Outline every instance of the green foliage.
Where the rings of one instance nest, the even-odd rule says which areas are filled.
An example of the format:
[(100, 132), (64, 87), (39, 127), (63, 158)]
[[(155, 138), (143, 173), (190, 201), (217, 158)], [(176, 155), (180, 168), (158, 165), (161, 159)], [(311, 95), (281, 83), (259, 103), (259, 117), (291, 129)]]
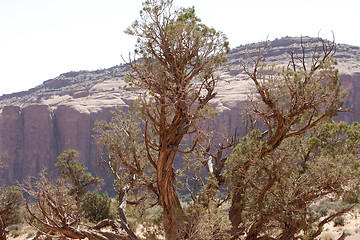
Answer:
[(222, 206), (218, 206), (217, 202), (212, 202), (206, 207), (199, 204), (195, 204), (190, 206), (186, 209), (186, 214), (187, 216), (186, 221), (187, 225), (182, 230), (179, 235), (184, 236), (191, 236), (191, 239), (202, 239), (206, 240), (219, 239), (230, 239), (229, 231), (231, 226), (228, 218), (226, 209)]
[[(241, 189), (241, 201), (237, 202), (240, 210), (238, 216), (241, 220), (239, 228), (244, 229), (251, 228), (253, 222), (260, 218), (264, 218), (259, 228), (260, 235), (271, 236), (276, 229), (281, 229), (282, 224), (290, 224), (297, 232), (304, 231), (304, 235), (311, 236), (318, 225), (322, 215), (332, 216), (333, 212), (323, 212), (319, 215), (315, 215), (311, 206), (317, 201), (325, 197), (335, 200), (340, 200), (348, 194), (359, 195), (358, 188), (360, 179), (359, 170), (360, 129), (358, 122), (348, 126), (345, 122), (338, 123), (331, 121), (314, 128), (308, 135), (301, 135), (285, 140), (274, 150), (263, 155), (262, 150), (268, 145), (252, 136), (258, 136), (258, 134), (244, 138), (240, 144), (236, 147), (227, 163), (227, 183), (234, 188)], [(344, 203), (342, 208), (336, 209), (338, 213), (353, 206)]]
[(111, 207), (112, 203), (112, 201), (109, 197), (106, 191), (102, 195), (96, 190), (92, 191), (89, 191), (85, 194), (84, 199), (82, 203), (82, 211), (84, 212), (84, 216), (88, 221), (93, 222), (98, 222), (104, 219), (113, 219), (116, 217), (116, 213), (112, 212), (113, 208)]
[(171, 123), (176, 112), (184, 112), (182, 119), (191, 118), (194, 124), (196, 119), (201, 118), (203, 113), (197, 112), (203, 109), (208, 101), (217, 94), (212, 91), (218, 79), (213, 74), (215, 69), (224, 64), (227, 60), (226, 54), (229, 49), (226, 36), (222, 33), (206, 26), (196, 17), (194, 8), (174, 8), (171, 0), (164, 1), (150, 0), (143, 3), (143, 9), (140, 14), (140, 19), (135, 22), (125, 32), (138, 38), (135, 53), (142, 61), (131, 61), (132, 72), (126, 76), (126, 81), (146, 91), (150, 95), (140, 101), (142, 111), (154, 125), (158, 122), (161, 108), (163, 113), (161, 121), (166, 120), (167, 124)]
[(0, 187), (0, 239), (6, 239), (8, 232), (8, 231), (7, 227), (12, 224), (16, 224), (21, 222), (20, 209), (20, 204), (22, 203), (23, 197), (22, 193), (19, 187), (17, 186), (9, 186), (7, 187)]
[[(141, 54), (145, 58), (154, 55), (153, 49), (162, 51), (166, 48), (174, 53), (173, 56), (180, 62), (188, 59), (189, 50), (197, 51), (201, 53), (213, 52), (216, 53), (212, 55), (211, 64), (220, 64), (226, 58), (225, 54), (229, 48), (229, 44), (225, 36), (221, 33), (200, 23), (200, 19), (195, 14), (195, 8), (185, 8), (173, 9), (172, 0), (161, 1), (153, 0), (148, 0), (143, 3), (143, 9), (140, 13), (140, 20), (135, 21), (125, 32), (130, 35), (138, 36), (138, 43), (135, 52)], [(157, 42), (154, 40), (159, 38), (166, 39), (167, 46), (161, 46), (161, 42)], [(155, 35), (160, 32), (164, 35)], [(205, 58), (201, 61), (207, 61)]]
[[(212, 202), (208, 208), (206, 208), (199, 204), (192, 204), (186, 207), (185, 214), (185, 219), (180, 209), (173, 209), (171, 213), (177, 216), (178, 221), (185, 223), (175, 230), (175, 234), (174, 239), (184, 239), (184, 236), (189, 236), (189, 239), (202, 239), (206, 240), (219, 239), (230, 239), (228, 232), (230, 228), (230, 224), (227, 216), (227, 212), (224, 206), (219, 207), (215, 202)], [(137, 206), (128, 206), (128, 212), (130, 226), (134, 229), (137, 229), (142, 232), (145, 239), (162, 239), (161, 237), (164, 233), (164, 229), (160, 226), (163, 220), (162, 213), (162, 209), (158, 206), (152, 208), (148, 208), (140, 210)]]
[[(335, 214), (350, 205), (352, 205), (345, 201), (327, 197), (326, 197), (318, 201), (317, 201), (312, 205), (311, 205), (309, 209), (315, 214), (315, 219), (319, 219)], [(357, 211), (356, 208), (355, 211)]]
[(251, 134), (245, 137), (233, 151), (232, 156), (226, 161), (226, 182), (232, 190), (232, 200), (229, 215), (233, 227), (232, 231), (234, 235), (247, 235), (247, 239), (265, 238), (290, 239), (296, 237), (313, 239), (320, 234), (323, 224), (350, 210), (355, 205), (342, 204), (343, 208), (334, 213), (329, 213), (323, 221), (310, 207), (323, 198), (332, 198), (333, 201), (358, 195), (359, 173), (359, 128), (357, 123), (348, 126), (345, 122), (336, 123), (331, 120), (337, 115), (343, 105), (343, 99), (346, 95), (340, 84), (336, 62), (333, 56), (335, 52), (335, 43), (319, 39), (322, 52), (315, 49), (310, 53), (306, 51), (306, 46), (301, 43), (302, 53), (291, 52), (288, 67), (266, 66), (263, 55), (267, 45), (260, 47), (257, 56), (250, 57), (254, 65), (252, 72), (245, 69), (255, 86), (254, 98), (250, 99), (249, 119)]
[(87, 188), (102, 181), (98, 178), (93, 177), (90, 173), (86, 172), (87, 168), (83, 164), (75, 161), (79, 154), (77, 151), (71, 149), (63, 152), (59, 157), (55, 166), (59, 168), (61, 176), (54, 181), (49, 179), (43, 171), (39, 178), (34, 181), (30, 177), (23, 187), (23, 188), (35, 202), (35, 204), (30, 204), (27, 198), (25, 202), (25, 207), (28, 213), (28, 223), (38, 229), (43, 233), (48, 234), (55, 238), (62, 238), (66, 237), (75, 238), (84, 238), (79, 226), (83, 218), (81, 206), (84, 199), (84, 194)]
[(93, 177), (91, 173), (85, 171), (87, 170), (83, 163), (76, 162), (76, 158), (80, 155), (77, 151), (72, 149), (68, 149), (61, 153), (55, 166), (60, 169), (60, 177), (66, 181), (70, 181), (72, 185), (71, 189), (71, 193), (80, 196), (84, 195), (85, 191), (88, 186), (99, 184), (102, 180), (96, 177)]
[(16, 186), (10, 186), (6, 187), (1, 187), (0, 190), (0, 217), (6, 226), (7, 225), (21, 223), (22, 219), (20, 215), (20, 207), (23, 200), (23, 196), (20, 187)]
[(109, 123), (103, 122), (96, 122), (94, 130), (97, 132), (97, 142), (101, 150), (99, 157), (100, 162), (104, 168), (114, 176), (114, 183), (118, 190), (120, 190), (126, 187), (131, 195), (133, 189), (138, 189), (137, 195), (146, 194), (143, 192), (148, 192), (148, 194), (153, 194), (152, 190), (148, 188), (143, 188), (143, 186), (151, 186), (155, 184), (156, 180), (154, 165), (148, 160), (148, 156), (155, 158), (153, 151), (147, 150), (143, 139), (143, 132), (140, 127), (145, 124), (143, 119), (139, 116), (139, 112), (132, 106), (127, 113), (119, 109), (115, 112), (113, 112), (114, 116)]

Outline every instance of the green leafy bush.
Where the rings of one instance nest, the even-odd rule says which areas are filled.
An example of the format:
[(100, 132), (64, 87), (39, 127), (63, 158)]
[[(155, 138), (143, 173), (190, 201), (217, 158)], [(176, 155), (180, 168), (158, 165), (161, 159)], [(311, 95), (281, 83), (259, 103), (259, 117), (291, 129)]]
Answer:
[(108, 192), (104, 192), (102, 195), (96, 190), (92, 191), (89, 191), (85, 194), (84, 199), (82, 206), (82, 209), (84, 213), (84, 217), (89, 221), (92, 222), (96, 222), (100, 221), (104, 219), (113, 219), (115, 218), (115, 214), (111, 209), (111, 202), (112, 202), (107, 193)]

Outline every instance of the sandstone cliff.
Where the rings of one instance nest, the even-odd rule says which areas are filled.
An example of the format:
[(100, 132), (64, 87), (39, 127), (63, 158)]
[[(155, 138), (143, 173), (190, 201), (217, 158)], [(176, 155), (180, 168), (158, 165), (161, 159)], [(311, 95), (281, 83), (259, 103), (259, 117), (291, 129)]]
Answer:
[[(17, 181), (22, 181), (28, 176), (35, 176), (43, 169), (53, 169), (56, 158), (64, 149), (72, 148), (80, 151), (80, 161), (85, 162), (87, 167), (93, 172), (98, 172), (97, 161), (97, 148), (93, 138), (93, 128), (95, 120), (110, 120), (111, 116), (109, 111), (118, 106), (125, 107), (138, 96), (138, 92), (128, 86), (124, 81), (124, 77), (129, 68), (126, 64), (102, 70), (65, 73), (54, 79), (48, 80), (41, 85), (28, 91), (0, 96), (0, 153), (6, 153), (8, 169), (3, 177), (9, 185)], [(219, 83), (217, 96), (212, 103), (219, 113), (213, 124), (215, 128), (227, 131), (243, 125), (244, 102), (252, 88), (250, 81), (242, 70), (241, 62), (248, 60), (248, 54), (255, 54), (258, 48), (256, 44), (250, 44), (232, 49), (229, 54), (229, 68), (218, 69), (218, 73), (225, 81)], [(340, 77), (344, 88), (350, 93), (345, 102), (347, 107), (352, 106), (354, 111), (360, 112), (360, 48), (346, 45), (339, 45), (336, 56), (339, 62)], [(270, 63), (286, 64), (288, 60), (287, 53), (299, 47), (300, 38), (281, 38), (270, 43), (265, 56)], [(310, 46), (315, 46), (317, 39), (304, 37), (303, 41)], [(357, 116), (348, 114), (341, 117), (349, 121), (360, 120)]]
[(105, 120), (109, 121), (111, 118), (110, 110), (115, 109), (110, 107), (106, 107), (95, 112), (83, 112), (69, 105), (60, 105), (54, 108), (44, 104), (34, 104), (23, 107), (10, 105), (3, 108), (0, 118), (0, 152), (6, 153), (7, 161), (7, 170), (2, 177), (7, 183), (21, 182), (28, 176), (36, 176), (43, 169), (53, 170), (58, 155), (65, 150), (71, 148), (75, 149), (80, 152), (80, 161), (85, 162), (88, 168), (93, 172), (98, 172), (96, 159), (97, 153), (96, 145), (93, 138), (93, 128), (95, 120)]

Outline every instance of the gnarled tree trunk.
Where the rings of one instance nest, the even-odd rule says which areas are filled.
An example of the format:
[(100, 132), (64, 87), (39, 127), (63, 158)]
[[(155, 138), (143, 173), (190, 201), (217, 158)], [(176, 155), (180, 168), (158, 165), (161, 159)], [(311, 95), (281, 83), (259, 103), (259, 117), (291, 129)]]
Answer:
[(175, 176), (174, 175), (173, 165), (176, 151), (172, 150), (165, 150), (159, 152), (158, 164), (157, 169), (157, 182), (159, 191), (160, 203), (164, 211), (164, 223), (166, 238), (169, 239), (176, 239), (177, 233), (179, 229), (183, 224), (185, 215), (181, 207), (180, 201), (174, 185)]

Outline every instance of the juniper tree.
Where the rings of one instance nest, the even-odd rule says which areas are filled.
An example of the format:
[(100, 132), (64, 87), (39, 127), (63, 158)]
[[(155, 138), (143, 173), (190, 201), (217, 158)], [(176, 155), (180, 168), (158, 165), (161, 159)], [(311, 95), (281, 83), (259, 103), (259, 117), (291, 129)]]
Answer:
[(95, 177), (89, 172), (87, 172), (87, 169), (84, 164), (77, 161), (79, 154), (76, 150), (72, 149), (68, 149), (61, 153), (55, 165), (60, 171), (60, 178), (64, 181), (69, 183), (70, 187), (70, 194), (74, 196), (75, 198), (78, 211), (78, 221), (80, 221), (81, 215), (81, 203), (86, 190), (88, 187), (97, 185), (101, 183), (102, 179)]
[[(226, 54), (228, 50), (228, 43), (224, 34), (204, 25), (196, 15), (194, 8), (175, 8), (170, 0), (149, 0), (144, 2), (142, 11), (140, 13), (140, 19), (135, 21), (125, 32), (138, 38), (135, 51), (135, 60), (130, 61), (131, 71), (126, 80), (135, 87), (143, 91), (138, 103), (141, 113), (145, 117), (144, 128), (144, 139), (146, 159), (156, 173), (156, 185), (157, 199), (164, 212), (164, 225), (167, 239), (174, 239), (178, 238), (176, 231), (179, 226), (183, 224), (184, 212), (181, 207), (179, 197), (174, 186), (175, 174), (173, 170), (175, 157), (180, 153), (187, 153), (192, 151), (196, 145), (201, 134), (197, 123), (202, 120), (208, 106), (209, 101), (214, 98), (216, 94), (215, 87), (218, 79), (214, 74), (214, 70), (226, 63)], [(181, 145), (186, 135), (192, 135), (193, 142), (189, 147), (190, 151), (183, 150)]]
[(313, 239), (321, 233), (323, 225), (343, 213), (350, 210), (354, 205), (345, 206), (335, 213), (331, 214), (321, 221), (311, 212), (311, 205), (321, 198), (330, 197), (341, 199), (346, 191), (353, 193), (357, 192), (359, 155), (359, 124), (348, 126), (344, 123), (337, 124), (331, 121), (341, 110), (343, 103), (342, 99), (346, 96), (341, 87), (334, 55), (336, 48), (335, 43), (319, 39), (320, 43), (314, 51), (308, 52), (303, 42), (300, 47), (300, 55), (294, 52), (290, 53), (289, 65), (283, 67), (269, 66), (264, 62), (263, 53), (266, 47), (260, 49), (257, 56), (250, 56), (253, 64), (253, 71), (245, 69), (255, 86), (255, 90), (249, 109), (250, 133), (237, 146), (226, 164), (227, 185), (232, 188), (229, 216), (232, 223), (232, 234), (234, 239), (241, 235), (245, 235), (247, 239), (294, 239), (297, 235), (301, 238)]

